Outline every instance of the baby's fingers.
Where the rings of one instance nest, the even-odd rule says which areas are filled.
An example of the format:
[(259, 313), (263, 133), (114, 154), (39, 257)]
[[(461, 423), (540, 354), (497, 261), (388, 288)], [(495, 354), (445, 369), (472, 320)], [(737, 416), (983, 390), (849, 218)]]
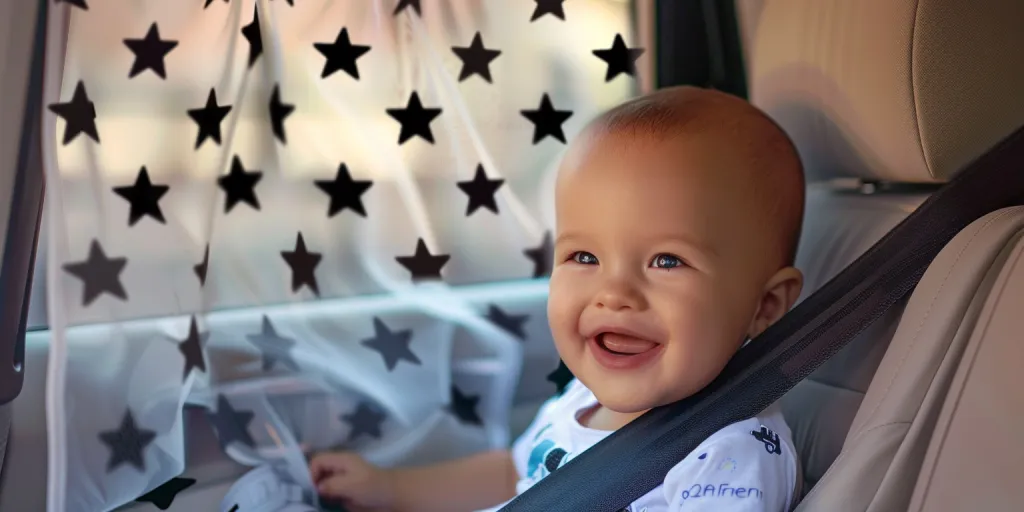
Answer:
[(310, 462), (309, 467), (311, 478), (314, 483), (318, 482), (322, 479), (335, 473), (340, 472), (345, 470), (345, 460), (342, 454), (334, 453), (324, 453), (313, 457)]
[(352, 480), (348, 475), (342, 474), (336, 474), (323, 479), (317, 483), (317, 490), (319, 495), (333, 500), (350, 500), (357, 497), (352, 494), (355, 489), (353, 489)]

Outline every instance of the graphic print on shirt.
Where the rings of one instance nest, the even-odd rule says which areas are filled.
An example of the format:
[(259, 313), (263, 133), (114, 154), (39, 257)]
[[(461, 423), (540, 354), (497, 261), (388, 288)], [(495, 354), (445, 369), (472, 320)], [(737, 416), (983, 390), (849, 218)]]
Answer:
[(750, 431), (753, 437), (764, 444), (766, 451), (770, 454), (781, 455), (781, 444), (779, 435), (764, 425), (761, 425), (759, 430), (755, 431)]
[(540, 480), (561, 466), (566, 460), (567, 452), (549, 439), (544, 439), (534, 444), (530, 453), (527, 466), (527, 477), (535, 480)]

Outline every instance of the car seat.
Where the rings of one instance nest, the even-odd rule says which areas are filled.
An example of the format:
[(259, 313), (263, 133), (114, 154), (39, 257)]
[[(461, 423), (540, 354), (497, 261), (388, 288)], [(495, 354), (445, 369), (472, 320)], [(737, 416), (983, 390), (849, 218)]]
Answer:
[[(792, 137), (802, 157), (808, 180), (807, 209), (797, 265), (805, 274), (805, 297), (834, 276), (919, 205), (938, 184), (1024, 123), (1023, 2), (936, 0), (736, 0), (746, 57), (752, 102), (772, 116)], [(818, 511), (1007, 509), (1005, 503), (979, 501), (964, 483), (972, 482), (979, 493), (998, 485), (983, 478), (1020, 475), (1021, 448), (1003, 449), (996, 442), (1013, 443), (1013, 426), (1024, 410), (1020, 393), (1013, 394), (1011, 361), (1024, 361), (1009, 332), (990, 329), (1019, 306), (1024, 288), (1003, 288), (1022, 272), (1011, 267), (1024, 218), (1024, 210), (1008, 209), (980, 220), (960, 234), (934, 262), (909, 301), (894, 308), (781, 400), (803, 462), (806, 498), (798, 510)], [(975, 397), (956, 408), (961, 391)], [(969, 420), (968, 413), (989, 415), (993, 420)], [(970, 434), (971, 430), (987, 433), (984, 439)], [(942, 437), (956, 431), (962, 438)]]

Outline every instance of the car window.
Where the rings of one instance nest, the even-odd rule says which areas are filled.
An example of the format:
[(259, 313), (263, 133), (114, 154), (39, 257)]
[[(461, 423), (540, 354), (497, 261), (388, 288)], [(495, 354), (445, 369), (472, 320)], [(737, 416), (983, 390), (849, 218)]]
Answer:
[[(166, 254), (170, 246), (201, 263), (211, 238), (210, 263), (217, 296), (141, 291), (125, 306), (124, 317), (146, 318), (197, 309), (214, 310), (297, 300), (281, 282), (281, 250), (293, 249), (300, 232), (307, 248), (336, 255), (320, 284), (319, 299), (385, 292), (360, 265), (360, 230), (370, 231), (382, 254), (414, 254), (419, 236), (412, 232), (429, 227), (432, 250), (457, 255), (445, 269), (445, 282), (456, 285), (532, 277), (532, 263), (520, 251), (540, 245), (551, 221), (550, 174), (565, 146), (553, 134), (534, 144), (535, 127), (520, 111), (539, 109), (545, 96), (554, 109), (573, 113), (560, 127), (568, 139), (594, 114), (634, 94), (645, 83), (623, 76), (605, 82), (608, 65), (591, 52), (612, 46), (617, 34), (632, 44), (635, 38), (630, 3), (616, 0), (575, 1), (561, 30), (533, 30), (528, 37), (516, 37), (516, 31), (530, 29), (533, 6), (494, 5), (466, 0), (426, 12), (432, 51), (418, 52), (411, 26), (380, 30), (382, 13), (359, 3), (340, 3), (280, 11), (278, 39), (266, 38), (252, 74), (244, 64), (225, 69), (228, 48), (237, 62), (247, 61), (251, 46), (241, 36), (227, 46), (231, 23), (251, 24), (254, 13), (220, 7), (139, 7), (127, 17), (116, 4), (90, 6), (90, 15), (106, 12), (104, 24), (89, 23), (84, 15), (72, 18), (62, 98), (71, 98), (80, 80), (96, 108), (102, 144), (57, 144), (57, 158), (64, 188), (63, 209), (69, 221), (68, 250), (84, 254), (99, 228), (110, 236), (111, 250), (133, 251), (136, 272), (151, 275), (173, 272), (182, 280), (190, 272)], [(113, 189), (133, 185), (144, 167), (150, 183), (169, 186), (163, 205), (164, 224), (146, 215), (129, 228), (130, 204)], [(225, 196), (194, 183), (230, 172), (233, 167), (263, 174), (255, 195), (261, 210), (241, 201), (225, 215)], [(425, 107), (441, 107), (443, 112), (432, 124), (434, 144), (416, 138), (397, 145), (399, 125), (385, 110), (407, 106), (413, 91)], [(363, 197), (367, 216), (356, 216), (351, 208), (328, 217), (330, 197), (314, 183), (336, 179), (342, 164), (352, 179), (374, 183)], [(332, 43), (344, 28), (351, 42), (372, 47), (358, 62), (358, 81), (339, 68), (323, 79), (326, 60), (313, 43)], [(125, 39), (143, 40), (153, 30), (159, 38), (177, 43), (166, 55), (163, 78), (150, 69), (130, 76), (135, 57)], [(209, 139), (196, 149), (198, 127), (187, 111), (205, 106), (212, 90), (219, 105), (233, 107), (222, 123), (222, 144)], [(478, 204), (468, 217), (469, 199), (456, 182), (472, 180), (480, 165), (491, 179), (502, 179), (497, 214)], [(471, 47), (478, 32), (484, 48), (502, 52), (489, 65), (490, 82), (477, 73), (460, 80), (464, 65), (452, 47)], [(30, 329), (46, 326), (45, 288), (46, 226), (44, 222), (29, 318)], [(294, 107), (284, 122), (286, 143), (267, 126), (268, 107), (276, 91), (283, 107)], [(418, 70), (421, 61), (435, 59), (448, 74), (447, 81)], [(75, 323), (102, 322), (102, 314), (81, 310), (71, 316)], [(245, 254), (259, 263), (241, 268), (231, 262)], [(501, 19), (524, 18), (524, 22), (503, 24)]]

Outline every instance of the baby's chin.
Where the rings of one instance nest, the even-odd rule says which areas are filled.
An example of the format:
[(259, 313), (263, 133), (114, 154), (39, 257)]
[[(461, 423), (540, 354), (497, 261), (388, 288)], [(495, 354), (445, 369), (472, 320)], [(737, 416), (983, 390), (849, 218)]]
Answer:
[(617, 387), (610, 389), (599, 389), (603, 386), (598, 385), (596, 389), (591, 389), (601, 406), (619, 414), (634, 414), (641, 413), (665, 403), (656, 394), (649, 391), (644, 394), (633, 389), (625, 389)]

